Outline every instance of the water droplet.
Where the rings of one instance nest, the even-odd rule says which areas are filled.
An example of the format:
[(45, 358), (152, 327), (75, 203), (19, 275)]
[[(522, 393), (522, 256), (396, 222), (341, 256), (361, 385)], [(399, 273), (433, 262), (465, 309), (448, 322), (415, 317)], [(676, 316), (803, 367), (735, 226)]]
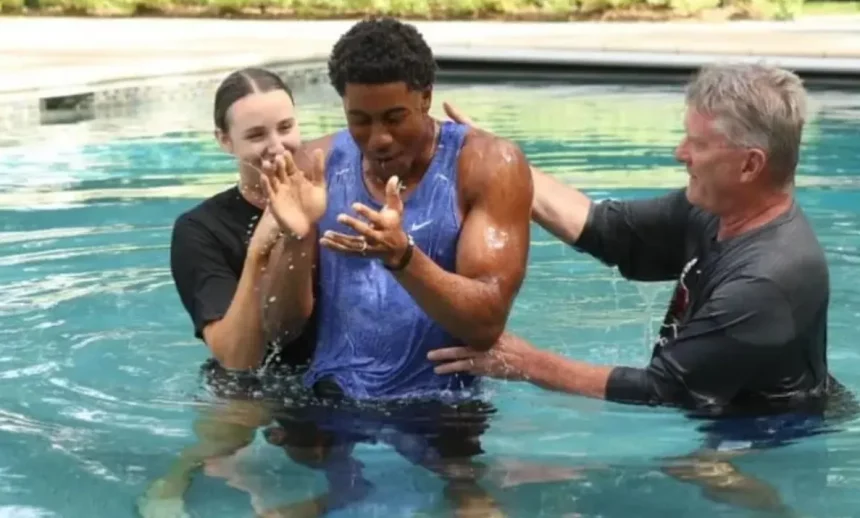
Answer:
[(288, 268), (289, 270), (293, 270), (294, 269), (294, 265), (290, 264)]
[(276, 301), (276, 296), (271, 296), (268, 300), (269, 303), (272, 303)]

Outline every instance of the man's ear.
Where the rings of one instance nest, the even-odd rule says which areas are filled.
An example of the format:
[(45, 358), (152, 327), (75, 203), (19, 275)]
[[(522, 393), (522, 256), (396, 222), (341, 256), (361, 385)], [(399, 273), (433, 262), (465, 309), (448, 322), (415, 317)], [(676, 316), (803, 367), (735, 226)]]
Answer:
[(432, 103), (432, 87), (429, 87), (422, 92), (422, 112), (425, 114), (429, 113)]
[(760, 149), (753, 149), (749, 151), (741, 171), (741, 183), (750, 183), (760, 178), (765, 172), (767, 161), (767, 156), (766, 152)]

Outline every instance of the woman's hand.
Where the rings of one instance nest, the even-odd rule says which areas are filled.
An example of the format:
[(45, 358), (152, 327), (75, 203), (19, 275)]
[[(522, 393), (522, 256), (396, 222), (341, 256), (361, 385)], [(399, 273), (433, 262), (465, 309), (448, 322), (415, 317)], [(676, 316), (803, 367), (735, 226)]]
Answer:
[(276, 220), (282, 232), (304, 238), (325, 212), (327, 201), (325, 177), (325, 156), (323, 150), (315, 150), (313, 167), (309, 174), (297, 168), (290, 153), (276, 157), (272, 163), (264, 163), (261, 181), (268, 198), (268, 208)]

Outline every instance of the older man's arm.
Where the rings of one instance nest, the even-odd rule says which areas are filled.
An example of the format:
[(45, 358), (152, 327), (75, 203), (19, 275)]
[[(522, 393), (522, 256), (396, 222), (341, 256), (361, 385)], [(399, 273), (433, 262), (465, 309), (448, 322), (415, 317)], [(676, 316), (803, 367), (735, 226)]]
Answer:
[[(534, 166), (529, 165), (534, 187), (531, 218), (543, 228), (564, 242), (596, 258), (609, 266), (617, 267), (620, 273), (628, 279), (647, 281), (672, 279), (680, 274), (686, 259), (684, 246), (692, 207), (687, 201), (683, 190), (676, 190), (664, 196), (652, 199), (629, 201), (609, 200), (595, 202), (582, 192)], [(444, 103), (445, 112), (452, 120), (474, 126), (474, 122), (464, 113), (448, 103)]]
[(659, 348), (647, 367), (643, 369), (624, 367), (614, 369), (608, 385), (607, 399), (624, 403), (680, 406), (706, 412), (717, 411), (729, 404), (742, 389), (755, 379), (767, 366), (780, 364), (786, 353), (786, 346), (797, 333), (792, 308), (783, 291), (771, 279), (756, 277), (739, 277), (717, 287), (707, 302), (679, 329), (677, 337)]
[(647, 367), (603, 366), (568, 359), (554, 353), (536, 348), (521, 338), (505, 335), (491, 351), (483, 352), (463, 346), (429, 352), (428, 358), (441, 364), (436, 367), (438, 373), (466, 372), (493, 377), (524, 380), (547, 389), (628, 404), (678, 406), (703, 411), (718, 410), (725, 405), (768, 364), (780, 359), (784, 353), (784, 346), (795, 331), (790, 307), (780, 289), (769, 280), (756, 278), (741, 278), (720, 286), (711, 298), (680, 331), (676, 338), (660, 348)]

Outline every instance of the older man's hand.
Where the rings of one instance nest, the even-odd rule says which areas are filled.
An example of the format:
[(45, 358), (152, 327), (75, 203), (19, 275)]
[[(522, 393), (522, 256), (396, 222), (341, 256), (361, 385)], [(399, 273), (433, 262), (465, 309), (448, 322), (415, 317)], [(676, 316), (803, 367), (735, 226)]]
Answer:
[(447, 102), (443, 102), (443, 108), (446, 114), (452, 121), (469, 126), (476, 128), (479, 128), (479, 126), (475, 124), (473, 120), (458, 108), (455, 106)]
[(526, 368), (528, 364), (528, 356), (535, 351), (534, 347), (518, 337), (505, 333), (501, 337), (492, 348), (487, 351), (479, 351), (469, 347), (453, 347), (434, 350), (428, 353), (428, 359), (440, 364), (433, 370), (438, 374), (449, 374), (459, 372), (469, 373), (478, 376), (483, 376), (510, 380), (527, 381)]

